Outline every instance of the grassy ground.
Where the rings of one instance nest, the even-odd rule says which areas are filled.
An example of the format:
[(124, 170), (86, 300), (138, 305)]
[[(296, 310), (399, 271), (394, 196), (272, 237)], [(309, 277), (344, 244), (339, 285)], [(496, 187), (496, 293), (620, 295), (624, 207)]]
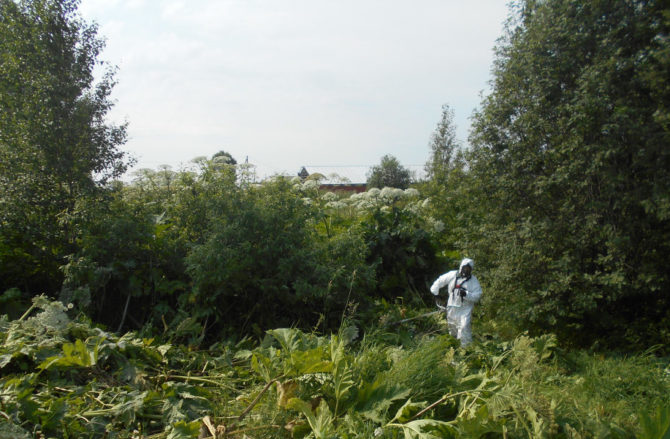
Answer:
[(648, 353), (628, 356), (563, 350), (551, 334), (533, 338), (523, 334), (506, 341), (491, 335), (481, 336), (465, 349), (444, 332), (445, 322), (440, 314), (395, 325), (386, 324), (414, 315), (396, 306), (388, 308), (375, 328), (365, 331), (346, 321), (337, 334), (321, 335), (283, 328), (267, 332), (265, 339), (218, 343), (207, 350), (195, 349), (169, 340), (143, 339), (131, 333), (120, 337), (81, 321), (71, 321), (61, 304), (38, 298), (35, 309), (21, 319), (0, 321), (0, 399), (0, 438), (48, 437), (187, 438), (216, 434), (220, 437), (275, 438), (307, 437), (326, 438), (434, 438), (449, 437), (490, 438), (574, 438), (611, 437), (652, 439), (670, 434), (670, 368), (667, 360)]

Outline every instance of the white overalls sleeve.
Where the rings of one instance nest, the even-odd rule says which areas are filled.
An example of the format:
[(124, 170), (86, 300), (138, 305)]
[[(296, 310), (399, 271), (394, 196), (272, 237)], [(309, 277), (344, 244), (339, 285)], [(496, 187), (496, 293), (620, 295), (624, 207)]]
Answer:
[(468, 281), (467, 290), (467, 294), (464, 299), (465, 300), (474, 303), (478, 302), (480, 300), (482, 293), (482, 289), (480, 284), (478, 280), (474, 275)]
[(430, 288), (431, 293), (436, 296), (439, 295), (440, 289), (446, 286), (455, 278), (457, 274), (457, 270), (452, 270), (442, 275), (437, 279), (435, 281)]

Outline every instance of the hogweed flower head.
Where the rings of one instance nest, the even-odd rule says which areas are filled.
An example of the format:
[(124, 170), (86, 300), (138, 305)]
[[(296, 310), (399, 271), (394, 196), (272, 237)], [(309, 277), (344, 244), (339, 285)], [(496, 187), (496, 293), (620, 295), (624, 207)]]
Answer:
[(409, 188), (404, 191), (405, 196), (411, 198), (419, 197), (420, 195), (419, 191), (413, 188)]
[(365, 193), (370, 197), (375, 197), (379, 196), (380, 192), (381, 192), (379, 188), (371, 188)]
[(336, 201), (338, 197), (337, 196), (337, 195), (332, 192), (326, 192), (321, 198), (323, 200), (327, 202)]

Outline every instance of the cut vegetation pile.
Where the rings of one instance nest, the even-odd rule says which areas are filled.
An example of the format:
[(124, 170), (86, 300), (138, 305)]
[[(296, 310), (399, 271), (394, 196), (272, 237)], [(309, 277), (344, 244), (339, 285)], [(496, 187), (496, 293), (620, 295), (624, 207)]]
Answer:
[(0, 438), (61, 437), (157, 438), (234, 437), (394, 438), (491, 437), (614, 437), (665, 438), (670, 431), (670, 406), (666, 400), (670, 390), (670, 368), (651, 354), (622, 358), (559, 350), (552, 335), (533, 338), (523, 335), (512, 341), (479, 340), (465, 350), (440, 330), (444, 322), (440, 316), (410, 324), (394, 332), (374, 331), (361, 335), (355, 326), (344, 324), (337, 335), (320, 336), (286, 328), (269, 331), (259, 344), (247, 339), (235, 344), (218, 343), (205, 352), (128, 333), (120, 337), (81, 320), (71, 320), (63, 304), (38, 297), (30, 311), (18, 320), (1, 320)]

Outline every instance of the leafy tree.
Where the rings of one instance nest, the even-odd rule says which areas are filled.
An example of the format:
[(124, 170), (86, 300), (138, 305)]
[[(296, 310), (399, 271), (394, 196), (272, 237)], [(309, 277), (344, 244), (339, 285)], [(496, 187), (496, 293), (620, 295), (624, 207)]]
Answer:
[(634, 343), (640, 346), (667, 339), (670, 334), (670, 285), (665, 262), (670, 255), (670, 134), (669, 126), (670, 18), (665, 1), (588, 2), (527, 0), (519, 2), (498, 50), (494, 68), (493, 89), (474, 118), (469, 183), (481, 208), (469, 210), (466, 222), (473, 227), (463, 233), (463, 246), (477, 254), (488, 270), (490, 308), (499, 317), (534, 329), (555, 331), (569, 339), (587, 344), (606, 335), (609, 344)]
[(77, 14), (78, 0), (0, 0), (0, 280), (0, 290), (14, 286), (31, 291), (54, 291), (60, 283), (59, 265), (74, 248), (73, 222), (76, 215), (75, 207), (78, 199), (95, 194), (101, 186), (125, 172), (124, 153), (118, 149), (126, 140), (126, 125), (115, 126), (106, 122), (105, 117), (112, 106), (110, 94), (114, 85), (114, 71), (110, 68), (99, 82), (94, 83), (94, 70), (103, 42), (96, 34), (96, 26), (84, 22)]
[(374, 188), (357, 196), (356, 199), (363, 198), (366, 208), (361, 211), (360, 223), (368, 249), (367, 263), (376, 269), (377, 295), (391, 301), (401, 297), (414, 300), (421, 296), (421, 292), (426, 291), (431, 279), (439, 270), (435, 256), (434, 236), (443, 225), (434, 221), (423, 209), (424, 200), (418, 198), (418, 192), (414, 189), (403, 190), (387, 188), (380, 190)]
[(408, 188), (411, 182), (411, 174), (409, 170), (401, 165), (397, 159), (391, 155), (385, 155), (381, 160), (380, 164), (373, 167), (368, 175), (367, 188), (378, 188), (389, 187), (403, 189)]
[(460, 143), (456, 136), (456, 127), (454, 123), (454, 112), (446, 103), (442, 108), (441, 118), (433, 134), (429, 145), (430, 149), (430, 157), (426, 165), (427, 178), (439, 186), (446, 186), (449, 173), (459, 165), (462, 159), (458, 154), (460, 149)]
[(454, 123), (454, 112), (446, 103), (442, 108), (441, 117), (431, 138), (430, 146), (430, 156), (425, 168), (427, 173), (427, 180), (419, 183), (419, 187), (431, 200), (432, 214), (444, 223), (446, 232), (442, 234), (440, 241), (442, 264), (446, 266), (452, 266), (460, 260), (460, 254), (455, 243), (456, 237), (453, 231), (460, 223), (459, 217), (461, 209), (475, 201), (468, 196), (468, 191), (464, 184), (465, 171), (463, 153), (460, 142), (456, 137), (456, 127)]
[(73, 302), (86, 311), (91, 318), (115, 328), (162, 326), (183, 319), (179, 314), (190, 303), (184, 298), (189, 292), (190, 279), (187, 274), (184, 260), (190, 248), (204, 242), (209, 238), (214, 223), (230, 209), (239, 195), (234, 168), (229, 166), (220, 167), (214, 160), (198, 160), (199, 170), (174, 172), (162, 165), (157, 172), (146, 169), (138, 171), (132, 185), (118, 186), (107, 192), (107, 201), (92, 200), (78, 203), (82, 214), (76, 225), (78, 249), (62, 268), (65, 276), (61, 297), (65, 302)]
[(236, 165), (237, 161), (235, 160), (231, 154), (225, 151), (221, 150), (212, 156), (212, 160), (217, 163), (227, 164), (230, 165)]
[(153, 305), (157, 305), (158, 299), (149, 304), (149, 297), (158, 290), (169, 272), (163, 265), (166, 229), (161, 217), (152, 216), (147, 205), (135, 205), (124, 200), (122, 188), (118, 187), (104, 196), (109, 199), (86, 199), (78, 204), (82, 213), (76, 224), (78, 250), (67, 258), (67, 262), (61, 268), (64, 274), (64, 281), (59, 298), (65, 303), (73, 303), (94, 320), (119, 330), (127, 327), (128, 315), (135, 321), (135, 327), (146, 321)]
[[(209, 336), (228, 330), (249, 331), (253, 325), (260, 328), (292, 325), (298, 323), (308, 327), (318, 322), (321, 313), (331, 327), (337, 327), (350, 290), (359, 286), (366, 276), (358, 276), (353, 273), (365, 260), (364, 242), (355, 233), (338, 235), (332, 238), (318, 234), (315, 226), (318, 213), (312, 204), (306, 202), (291, 182), (282, 178), (243, 190), (232, 202), (231, 206), (212, 221), (211, 230), (202, 244), (195, 245), (185, 260), (194, 287), (193, 291), (183, 295), (181, 305), (204, 322)], [(308, 184), (318, 187), (312, 180)], [(353, 294), (360, 295), (360, 289)]]

